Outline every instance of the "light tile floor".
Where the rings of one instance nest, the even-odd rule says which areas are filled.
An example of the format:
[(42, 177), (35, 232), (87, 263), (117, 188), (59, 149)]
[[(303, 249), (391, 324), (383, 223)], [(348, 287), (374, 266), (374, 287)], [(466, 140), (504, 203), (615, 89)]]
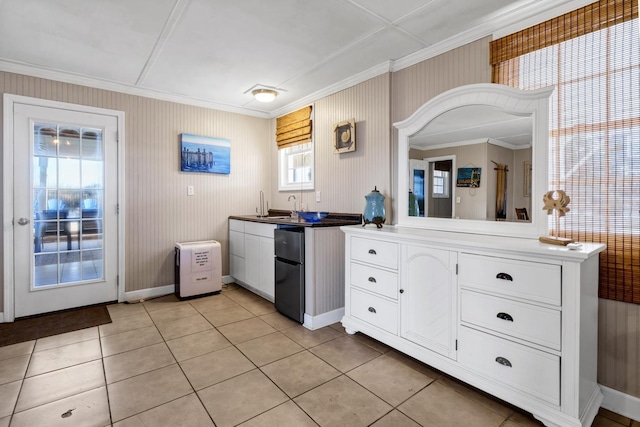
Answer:
[[(137, 304), (108, 306), (113, 323), (97, 327), (0, 348), (0, 426), (94, 426), (98, 427), (187, 426), (370, 426), (461, 426), (524, 427), (541, 425), (529, 415), (434, 370), (429, 367), (361, 334), (347, 335), (339, 324), (311, 332), (276, 312), (272, 304), (232, 283), (218, 295), (181, 302), (172, 295)], [(640, 423), (602, 409), (593, 427), (640, 427)]]

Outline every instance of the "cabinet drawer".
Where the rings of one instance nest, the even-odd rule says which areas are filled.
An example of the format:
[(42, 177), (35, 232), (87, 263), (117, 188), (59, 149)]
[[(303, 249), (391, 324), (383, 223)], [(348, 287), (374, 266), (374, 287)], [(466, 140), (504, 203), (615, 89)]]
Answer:
[(244, 231), (244, 227), (245, 221), (230, 219), (229, 222), (229, 230), (237, 231), (243, 233)]
[(494, 380), (506, 384), (538, 398), (556, 405), (560, 404), (560, 358), (556, 356), (465, 327), (461, 327), (459, 331), (458, 361), (463, 365), (476, 371)]
[(397, 299), (398, 285), (398, 277), (396, 273), (394, 273), (355, 263), (350, 263), (351, 279), (351, 284), (388, 297), (393, 299)]
[(523, 261), (462, 253), (459, 258), (459, 280), (462, 287), (481, 289), (503, 295), (511, 296), (556, 305), (561, 305), (561, 267), (557, 265)]
[(394, 243), (367, 239), (359, 237), (351, 237), (351, 253), (350, 255), (352, 259), (372, 264), (375, 266), (397, 269), (398, 263), (398, 244)]
[(461, 320), (465, 322), (548, 347), (560, 351), (561, 327), (561, 315), (560, 311), (505, 299), (463, 290), (461, 294)]
[(398, 308), (396, 303), (384, 299), (364, 292), (357, 289), (351, 288), (351, 297), (350, 308), (352, 316), (392, 333), (397, 335), (398, 331)]
[(274, 231), (278, 226), (274, 224), (270, 224), (251, 222), (247, 221), (244, 226), (244, 230), (245, 234), (250, 234), (273, 239), (274, 237)]

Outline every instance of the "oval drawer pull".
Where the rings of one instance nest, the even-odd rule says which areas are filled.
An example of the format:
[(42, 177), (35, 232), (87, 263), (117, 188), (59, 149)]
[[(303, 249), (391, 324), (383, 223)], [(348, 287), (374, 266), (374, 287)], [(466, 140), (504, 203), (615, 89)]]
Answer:
[(377, 283), (376, 279), (373, 277), (369, 277), (368, 280), (369, 282), (373, 283)]
[(494, 360), (498, 363), (504, 366), (508, 367), (512, 367), (512, 366), (511, 362), (507, 359), (503, 357), (498, 357)]
[(376, 312), (375, 308), (371, 307), (370, 308), (369, 306), (368, 311), (372, 313), (376, 313)]
[(497, 314), (497, 317), (503, 320), (512, 322), (514, 321), (512, 316), (507, 313), (501, 312)]
[(374, 255), (376, 255), (377, 254), (375, 250), (373, 249), (369, 249), (368, 253)]
[(509, 281), (513, 281), (513, 280), (512, 276), (506, 273), (498, 273), (496, 276), (497, 279), (505, 280)]

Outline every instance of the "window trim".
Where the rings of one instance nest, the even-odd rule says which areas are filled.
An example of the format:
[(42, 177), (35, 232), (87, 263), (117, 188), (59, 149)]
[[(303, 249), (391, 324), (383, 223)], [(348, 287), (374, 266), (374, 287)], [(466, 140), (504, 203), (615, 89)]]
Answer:
[[(302, 144), (295, 145), (283, 148), (278, 150), (278, 191), (283, 192), (301, 190), (315, 190), (315, 145), (313, 139), (312, 141)], [(309, 151), (312, 157), (311, 162), (311, 178), (310, 182), (304, 183), (291, 183), (287, 182), (288, 171), (286, 158), (290, 155), (295, 154), (290, 152), (293, 150), (298, 150), (307, 144), (310, 145)]]

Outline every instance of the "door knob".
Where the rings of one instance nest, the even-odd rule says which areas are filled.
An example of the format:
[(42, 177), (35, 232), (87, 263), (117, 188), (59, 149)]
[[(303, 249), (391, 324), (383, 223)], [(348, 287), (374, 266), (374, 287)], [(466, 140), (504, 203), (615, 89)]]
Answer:
[(30, 220), (26, 218), (22, 217), (23, 218), (19, 218), (18, 223), (19, 225), (23, 226), (29, 224)]

